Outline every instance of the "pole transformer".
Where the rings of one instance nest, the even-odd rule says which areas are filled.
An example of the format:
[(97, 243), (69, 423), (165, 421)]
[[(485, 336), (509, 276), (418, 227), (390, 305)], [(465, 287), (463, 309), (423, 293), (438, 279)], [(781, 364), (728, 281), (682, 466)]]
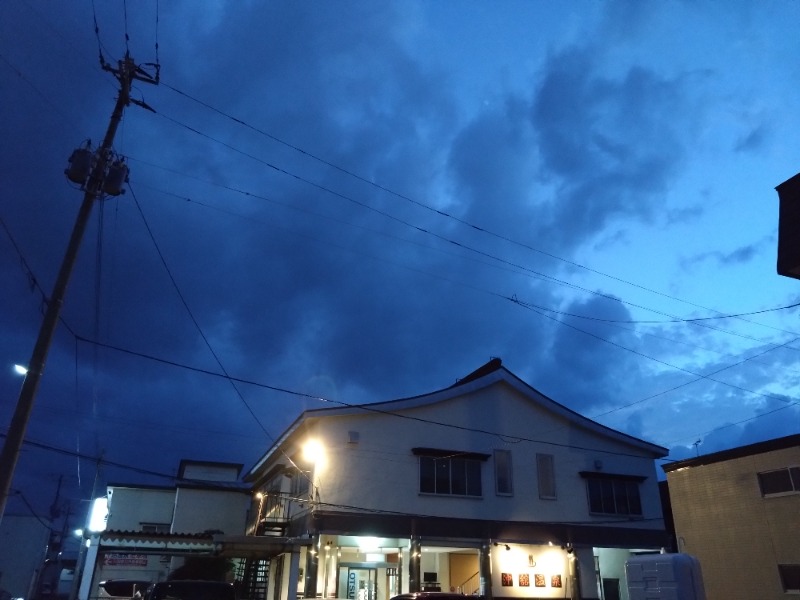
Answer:
[[(0, 523), (10, 494), (11, 485), (38, 388), (63, 304), (67, 287), (95, 200), (107, 195), (116, 195), (122, 192), (122, 185), (127, 178), (127, 168), (120, 159), (113, 160), (112, 144), (125, 108), (131, 103), (130, 92), (132, 80), (138, 80), (150, 83), (158, 83), (158, 76), (153, 78), (134, 63), (128, 54), (115, 68), (101, 60), (102, 68), (114, 74), (121, 86), (102, 145), (92, 154), (87, 148), (73, 153), (72, 167), (77, 167), (78, 158), (85, 158), (83, 164), (89, 173), (81, 185), (85, 193), (51, 296), (47, 302), (44, 316), (7, 434), (0, 456)], [(68, 169), (68, 178), (77, 182), (76, 172)]]

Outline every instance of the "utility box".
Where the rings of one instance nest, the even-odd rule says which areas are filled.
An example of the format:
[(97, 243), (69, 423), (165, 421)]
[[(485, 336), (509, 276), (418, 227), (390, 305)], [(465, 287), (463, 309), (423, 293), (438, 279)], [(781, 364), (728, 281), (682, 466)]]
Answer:
[(625, 566), (629, 600), (706, 600), (699, 561), (695, 557), (682, 553), (676, 554), (658, 554), (634, 556), (627, 560)]

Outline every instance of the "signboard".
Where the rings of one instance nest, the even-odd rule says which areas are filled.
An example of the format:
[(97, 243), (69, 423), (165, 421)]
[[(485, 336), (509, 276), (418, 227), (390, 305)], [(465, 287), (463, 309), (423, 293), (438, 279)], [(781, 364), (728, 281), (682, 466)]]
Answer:
[(103, 566), (126, 567), (146, 567), (148, 564), (148, 556), (145, 554), (121, 553), (106, 553), (103, 557)]

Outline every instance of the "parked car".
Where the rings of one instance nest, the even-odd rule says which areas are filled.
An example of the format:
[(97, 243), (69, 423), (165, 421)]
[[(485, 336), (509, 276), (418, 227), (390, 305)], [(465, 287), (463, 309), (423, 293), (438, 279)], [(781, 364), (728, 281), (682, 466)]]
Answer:
[(152, 583), (148, 580), (124, 579), (111, 579), (100, 582), (99, 586), (101, 591), (99, 598), (103, 600), (109, 597), (116, 598), (126, 598), (130, 599), (136, 597), (141, 598)]
[(191, 580), (174, 580), (154, 583), (147, 589), (144, 600), (236, 600), (236, 594), (233, 584), (215, 581)]

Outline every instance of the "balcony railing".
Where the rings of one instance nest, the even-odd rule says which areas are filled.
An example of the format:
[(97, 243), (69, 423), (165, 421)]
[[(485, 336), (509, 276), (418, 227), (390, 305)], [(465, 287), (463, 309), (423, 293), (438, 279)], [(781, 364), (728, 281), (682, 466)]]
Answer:
[(256, 525), (251, 531), (253, 535), (279, 536), (284, 535), (287, 526), (292, 518), (308, 509), (309, 504), (307, 500), (300, 500), (293, 495), (277, 492), (265, 492), (258, 505)]

